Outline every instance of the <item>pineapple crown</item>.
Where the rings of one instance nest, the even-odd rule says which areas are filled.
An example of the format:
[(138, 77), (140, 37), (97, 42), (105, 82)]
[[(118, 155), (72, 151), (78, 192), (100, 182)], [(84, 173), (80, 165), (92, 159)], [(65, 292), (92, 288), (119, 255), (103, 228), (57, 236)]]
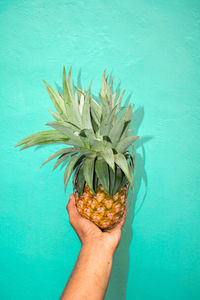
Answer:
[[(111, 195), (115, 194), (124, 184), (133, 188), (134, 150), (133, 144), (139, 136), (129, 135), (131, 131), (129, 127), (132, 117), (132, 112), (133, 106), (123, 107), (120, 106), (125, 90), (116, 98), (117, 90), (113, 93), (113, 80), (110, 75), (105, 75), (106, 70), (103, 71), (101, 89), (99, 94), (100, 104), (91, 96), (91, 82), (87, 91), (80, 89), (76, 86), (72, 88), (71, 77), (72, 66), (70, 68), (68, 78), (64, 67), (63, 74), (63, 93), (57, 93), (45, 80), (44, 82), (49, 95), (57, 112), (50, 111), (55, 120), (46, 124), (55, 129), (38, 132), (27, 137), (18, 143), (15, 147), (22, 146), (21, 150), (38, 145), (45, 145), (55, 143), (61, 143), (69, 146), (62, 149), (51, 155), (41, 166), (58, 157), (53, 170), (60, 165), (67, 165), (64, 176), (65, 191), (71, 175), (75, 170), (73, 184), (80, 195), (83, 191), (86, 182), (91, 190), (94, 194), (98, 185), (102, 184), (106, 192)], [(132, 155), (128, 150), (129, 146), (132, 146)], [(108, 78), (111, 79), (109, 84)]]

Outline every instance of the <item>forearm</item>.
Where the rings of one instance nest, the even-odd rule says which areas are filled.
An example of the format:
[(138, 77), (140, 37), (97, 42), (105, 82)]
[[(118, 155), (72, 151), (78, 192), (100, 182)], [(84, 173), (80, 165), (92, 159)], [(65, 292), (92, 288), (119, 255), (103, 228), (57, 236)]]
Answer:
[(106, 249), (104, 245), (99, 242), (94, 243), (89, 243), (82, 246), (79, 256), (74, 269), (61, 297), (61, 300), (81, 300), (79, 299), (88, 300), (101, 300), (104, 298), (108, 283), (111, 271), (112, 266), (113, 254), (109, 249)]

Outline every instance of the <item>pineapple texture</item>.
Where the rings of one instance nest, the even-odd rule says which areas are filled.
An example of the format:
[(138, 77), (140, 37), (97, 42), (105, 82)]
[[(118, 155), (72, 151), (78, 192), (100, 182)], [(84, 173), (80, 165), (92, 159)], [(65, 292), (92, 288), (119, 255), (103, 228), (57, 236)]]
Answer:
[(75, 193), (75, 198), (77, 210), (78, 210), (81, 216), (86, 218), (96, 224), (100, 228), (104, 230), (110, 229), (120, 222), (124, 214), (126, 209), (127, 195), (127, 187), (123, 186), (120, 191), (119, 191), (112, 197), (104, 191), (102, 184), (97, 187), (96, 195), (92, 193), (87, 184), (85, 184), (84, 190), (83, 194), (79, 196), (78, 192)]
[(64, 190), (66, 191), (71, 176), (73, 176), (73, 189), (76, 191), (75, 196), (77, 209), (82, 216), (93, 222), (100, 228), (104, 230), (110, 229), (119, 223), (126, 209), (127, 194), (129, 189), (133, 189), (134, 177), (135, 155), (133, 143), (140, 137), (136, 135), (132, 135), (132, 130), (129, 128), (132, 121), (132, 111), (135, 104), (130, 104), (126, 107), (121, 105), (122, 98), (125, 92), (124, 89), (120, 95), (118, 88), (114, 91), (113, 88), (113, 80), (111, 75), (106, 75), (104, 70), (98, 99), (93, 98), (91, 94), (91, 82), (87, 91), (81, 86), (72, 85), (71, 74), (72, 68), (70, 67), (68, 78), (64, 67), (63, 72), (63, 89), (57, 92), (44, 80), (45, 85), (56, 111), (49, 111), (55, 120), (46, 123), (51, 129), (34, 133), (23, 139), (14, 146), (22, 146), (21, 150), (36, 146), (45, 146), (49, 144), (63, 144), (61, 149), (49, 156), (43, 163), (41, 167), (52, 160), (57, 159), (53, 168), (54, 171), (59, 166), (65, 168), (64, 175)]

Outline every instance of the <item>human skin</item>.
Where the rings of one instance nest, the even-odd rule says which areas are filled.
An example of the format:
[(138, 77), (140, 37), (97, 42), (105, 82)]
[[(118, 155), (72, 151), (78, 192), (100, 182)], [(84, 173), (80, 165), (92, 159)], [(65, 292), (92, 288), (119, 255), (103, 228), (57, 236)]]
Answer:
[(103, 232), (92, 222), (80, 216), (76, 208), (74, 195), (71, 193), (67, 207), (70, 223), (76, 232), (81, 242), (81, 250), (72, 273), (65, 287), (60, 300), (100, 300), (104, 299), (110, 276), (114, 254), (119, 244), (121, 237), (121, 230), (124, 224), (126, 216), (126, 212), (124, 215), (120, 223), (115, 227), (109, 231)]

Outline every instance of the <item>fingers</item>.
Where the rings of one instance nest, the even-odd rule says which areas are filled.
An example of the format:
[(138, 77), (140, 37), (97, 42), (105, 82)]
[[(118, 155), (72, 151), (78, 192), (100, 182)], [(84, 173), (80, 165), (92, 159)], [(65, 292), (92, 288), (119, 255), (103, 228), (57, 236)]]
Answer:
[(69, 215), (69, 220), (72, 225), (75, 223), (73, 222), (77, 222), (77, 221), (80, 217), (80, 216), (76, 208), (75, 202), (75, 198), (73, 194), (70, 194), (69, 201), (66, 207)]
[(120, 230), (121, 232), (121, 230), (124, 225), (126, 219), (127, 209), (126, 209), (120, 222), (112, 229), (110, 230), (112, 231), (116, 231)]
[(122, 218), (118, 225), (119, 225), (119, 226), (121, 229), (124, 225), (126, 219), (127, 211), (127, 207)]
[[(75, 197), (72, 193), (69, 198), (69, 201), (66, 207), (69, 215), (69, 221), (71, 225), (74, 229), (79, 237), (81, 241), (83, 241), (85, 237), (89, 235), (89, 236), (94, 235), (94, 233), (99, 234), (100, 230), (95, 224), (88, 220), (82, 217), (79, 213), (76, 207), (75, 201)], [(116, 244), (118, 244), (121, 236), (121, 230), (124, 224), (126, 217), (127, 209), (126, 209), (123, 216), (121, 220), (115, 227), (111, 229), (106, 231), (106, 232), (111, 234), (115, 238), (116, 242)]]
[(69, 214), (73, 208), (74, 205), (75, 207), (75, 198), (73, 194), (70, 194), (68, 203), (66, 207), (68, 212)]
[(69, 215), (69, 221), (71, 225), (77, 234), (79, 238), (82, 243), (86, 240), (88, 236), (91, 237), (95, 234), (93, 233), (99, 233), (100, 229), (93, 223), (80, 215), (76, 207), (75, 202), (75, 198), (73, 194), (71, 194), (69, 198), (69, 201), (66, 207)]

